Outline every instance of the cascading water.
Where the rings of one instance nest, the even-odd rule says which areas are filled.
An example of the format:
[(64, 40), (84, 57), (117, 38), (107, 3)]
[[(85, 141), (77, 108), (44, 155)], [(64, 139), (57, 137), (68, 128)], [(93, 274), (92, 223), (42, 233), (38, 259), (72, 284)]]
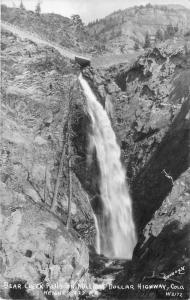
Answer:
[(110, 120), (103, 106), (98, 102), (89, 85), (80, 73), (79, 79), (87, 100), (87, 109), (92, 121), (92, 129), (91, 142), (96, 150), (101, 175), (99, 187), (101, 195), (102, 207), (101, 214), (96, 214), (96, 228), (98, 225), (97, 238), (97, 249), (106, 256), (112, 258), (122, 258), (131, 259), (134, 247), (136, 243), (135, 227), (133, 222), (131, 201), (126, 183), (125, 172), (120, 160), (120, 156), (121, 154), (120, 149), (117, 143), (115, 134), (111, 126)]

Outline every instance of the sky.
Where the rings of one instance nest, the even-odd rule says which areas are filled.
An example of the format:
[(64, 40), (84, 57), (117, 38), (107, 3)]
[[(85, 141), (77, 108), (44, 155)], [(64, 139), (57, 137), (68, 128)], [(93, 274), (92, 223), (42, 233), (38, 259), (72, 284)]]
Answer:
[[(136, 5), (143, 5), (148, 3), (164, 5), (165, 4), (179, 4), (185, 6), (190, 9), (190, 0), (41, 0), (41, 4), (42, 12), (51, 12), (60, 14), (64, 16), (69, 17), (73, 14), (79, 14), (84, 22), (87, 23), (96, 19), (102, 18), (111, 13), (119, 9), (124, 9)], [(35, 7), (38, 0), (22, 0), (25, 7), (30, 10), (34, 10)], [(8, 6), (13, 6), (14, 3), (17, 6), (19, 6), (21, 0), (1, 0), (1, 4), (5, 4)]]

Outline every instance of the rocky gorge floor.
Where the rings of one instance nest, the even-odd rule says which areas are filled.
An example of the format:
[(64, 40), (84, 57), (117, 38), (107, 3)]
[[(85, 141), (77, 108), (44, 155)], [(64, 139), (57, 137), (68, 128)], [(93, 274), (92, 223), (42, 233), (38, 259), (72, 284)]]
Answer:
[[(122, 150), (122, 162), (126, 168), (130, 191), (133, 201), (134, 216), (138, 237), (138, 243), (135, 249), (132, 261), (110, 260), (95, 254), (94, 249), (95, 230), (92, 209), (90, 203), (98, 194), (98, 165), (94, 155), (92, 165), (88, 165), (87, 155), (90, 120), (86, 109), (84, 96), (77, 79), (81, 68), (59, 54), (54, 48), (34, 43), (3, 30), (1, 46), (2, 52), (2, 80), (1, 129), (2, 133), (1, 160), (1, 216), (2, 234), (0, 248), (1, 282), (5, 283), (1, 288), (1, 296), (5, 299), (83, 299), (172, 299), (188, 299), (189, 263), (190, 180), (190, 162), (189, 158), (190, 137), (189, 133), (190, 127), (190, 54), (182, 47), (155, 48), (148, 51), (131, 64), (121, 64), (105, 70), (99, 70), (89, 67), (83, 70), (83, 74), (111, 118), (113, 127)], [(66, 122), (71, 109), (72, 145), (72, 186), (71, 225), (68, 231), (66, 225), (68, 214), (68, 184), (67, 155), (64, 161), (57, 196), (57, 207), (52, 213), (51, 206), (54, 195), (66, 134), (68, 130)], [(25, 289), (17, 290), (7, 287), (6, 283), (13, 284), (42, 284), (42, 289)], [(51, 294), (53, 287), (48, 286), (48, 282), (65, 287), (62, 295)], [(83, 296), (78, 287), (92, 285), (96, 285), (98, 293), (85, 291)], [(165, 289), (142, 288), (153, 284), (167, 284)], [(116, 288), (101, 288), (110, 284)], [(123, 291), (117, 287), (130, 286)], [(168, 293), (176, 292), (181, 295), (166, 294), (166, 288)]]

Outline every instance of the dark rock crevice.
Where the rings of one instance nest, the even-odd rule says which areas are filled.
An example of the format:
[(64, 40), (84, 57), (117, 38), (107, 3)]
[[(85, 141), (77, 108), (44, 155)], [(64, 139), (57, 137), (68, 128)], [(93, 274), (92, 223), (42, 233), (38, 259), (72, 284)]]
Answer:
[(122, 91), (126, 91), (127, 85), (127, 83), (134, 82), (132, 81), (138, 80), (142, 82), (146, 81), (152, 75), (151, 72), (149, 72), (145, 73), (145, 70), (143, 65), (138, 63), (135, 63), (134, 66), (131, 67), (130, 70), (122, 71), (115, 77), (115, 81)]
[(189, 99), (183, 105), (180, 112), (173, 122), (168, 133), (167, 133), (154, 154), (145, 167), (141, 170), (132, 183), (132, 194), (134, 202), (134, 215), (137, 215), (136, 219), (139, 228), (143, 228), (151, 218), (154, 211), (158, 209), (167, 195), (171, 191), (173, 186), (171, 182), (163, 173), (163, 169), (172, 177), (174, 182), (189, 166), (189, 139), (190, 135), (189, 128), (189, 121), (184, 118), (188, 114), (189, 108)]
[[(116, 277), (115, 284), (140, 283), (144, 284), (173, 283), (179, 282), (184, 286), (183, 297), (187, 300), (188, 290), (188, 241), (189, 219), (188, 215), (189, 209), (189, 175), (190, 157), (189, 153), (190, 145), (190, 125), (189, 72), (188, 67), (184, 65), (184, 55), (181, 51), (175, 50), (177, 61), (171, 56), (172, 50), (153, 50), (141, 57), (136, 65), (140, 64), (142, 73), (129, 66), (118, 66), (118, 74), (115, 67), (100, 74), (92, 69), (85, 71), (87, 77), (95, 93), (102, 86), (105, 93), (104, 99), (109, 94), (113, 107), (111, 121), (122, 151), (122, 161), (126, 167), (128, 180), (133, 203), (134, 218), (138, 233), (138, 242), (131, 262), (127, 262), (125, 268)], [(162, 290), (150, 291), (133, 291), (128, 290), (124, 292), (111, 290), (104, 293), (108, 298), (115, 299), (138, 299), (142, 297), (149, 299), (164, 298), (165, 294)], [(181, 276), (175, 276), (167, 282), (163, 278), (163, 274), (169, 274), (180, 266), (185, 267), (185, 273)], [(111, 89), (107, 87), (115, 83), (121, 88), (110, 93)]]
[[(181, 228), (179, 222), (173, 220), (173, 222), (165, 226), (161, 233), (155, 238), (151, 236), (142, 249), (136, 250), (133, 259), (132, 264), (126, 264), (126, 269), (116, 277), (115, 284), (124, 285), (128, 283), (131, 277), (133, 277), (133, 284), (137, 285), (139, 283), (146, 285), (155, 284), (167, 284), (168, 287), (168, 291), (172, 292), (171, 285), (179, 286), (183, 286), (183, 290), (180, 291), (183, 293), (183, 299), (188, 299), (189, 290), (188, 285), (188, 263), (184, 261), (188, 256), (188, 251), (187, 246), (189, 238), (188, 237), (188, 233), (190, 228), (188, 224)], [(141, 297), (142, 291), (136, 289), (135, 292), (131, 290), (127, 292), (123, 291), (116, 291), (115, 295), (116, 299), (137, 299)], [(151, 294), (149, 290), (143, 292), (146, 299), (165, 299), (165, 293), (160, 289), (156, 290), (153, 290)], [(172, 276), (167, 279), (164, 279), (163, 275), (167, 276), (173, 270), (177, 270), (183, 266), (181, 274), (176, 272), (176, 276)], [(176, 266), (176, 262), (179, 262), (179, 258), (183, 258), (180, 264)]]
[[(135, 222), (139, 233), (151, 218), (153, 214), (161, 205), (163, 201), (172, 189), (172, 181), (165, 176), (164, 171), (175, 181), (188, 167), (189, 153), (189, 122), (187, 117), (189, 109), (189, 99), (182, 99), (182, 94), (178, 94), (178, 87), (182, 82), (185, 75), (181, 72), (180, 77), (175, 73), (176, 69), (172, 66), (173, 62), (166, 63), (168, 54), (155, 48), (147, 56), (139, 58), (139, 62), (117, 75), (115, 69), (113, 79), (107, 72), (99, 74), (91, 68), (87, 68), (84, 73), (96, 95), (100, 85), (104, 88), (106, 98), (109, 83), (114, 79), (120, 87), (125, 83), (128, 96), (126, 103), (122, 101), (123, 95), (119, 90), (111, 94), (114, 107), (114, 115), (112, 122), (117, 136), (121, 142), (122, 156), (122, 160), (126, 166), (133, 201)], [(156, 90), (155, 80), (161, 80), (160, 88), (165, 88), (168, 83), (168, 89), (164, 91), (168, 102), (167, 106), (162, 105), (162, 100), (160, 96), (156, 98)], [(157, 74), (155, 79), (152, 70), (152, 66), (159, 69), (165, 64), (164, 75), (167, 81), (162, 82), (162, 72)], [(132, 96), (136, 91), (136, 85), (132, 90), (134, 78), (138, 83), (138, 89), (140, 100), (136, 100), (137, 95)], [(127, 115), (123, 117), (124, 112), (119, 104), (127, 107)], [(188, 97), (187, 82), (185, 86), (183, 97)], [(133, 113), (133, 105), (136, 106), (134, 120)], [(118, 83), (118, 76), (122, 75), (122, 80)], [(173, 80), (173, 86), (169, 86), (170, 81)], [(184, 55), (178, 54), (179, 59)], [(173, 71), (167, 72), (172, 67)], [(117, 117), (118, 124), (115, 123)], [(123, 134), (125, 129), (127, 134)], [(147, 101), (147, 95), (150, 100)]]

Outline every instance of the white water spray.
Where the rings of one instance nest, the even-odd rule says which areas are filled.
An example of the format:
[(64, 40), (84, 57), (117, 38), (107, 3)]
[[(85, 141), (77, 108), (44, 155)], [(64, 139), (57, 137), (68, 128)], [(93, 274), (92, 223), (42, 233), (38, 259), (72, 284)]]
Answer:
[(117, 143), (115, 134), (111, 126), (110, 120), (104, 108), (97, 100), (86, 80), (85, 80), (80, 73), (79, 79), (87, 100), (88, 111), (92, 121), (93, 130), (91, 138), (91, 141), (96, 150), (101, 176), (99, 185), (101, 194), (102, 208), (101, 214), (97, 214), (95, 218), (96, 220), (95, 224), (98, 228), (97, 233), (97, 243), (96, 248), (100, 250), (101, 253), (110, 258), (122, 258), (131, 259), (134, 247), (136, 243), (135, 227), (133, 223), (131, 201), (126, 184), (125, 171), (120, 160), (120, 149)]

